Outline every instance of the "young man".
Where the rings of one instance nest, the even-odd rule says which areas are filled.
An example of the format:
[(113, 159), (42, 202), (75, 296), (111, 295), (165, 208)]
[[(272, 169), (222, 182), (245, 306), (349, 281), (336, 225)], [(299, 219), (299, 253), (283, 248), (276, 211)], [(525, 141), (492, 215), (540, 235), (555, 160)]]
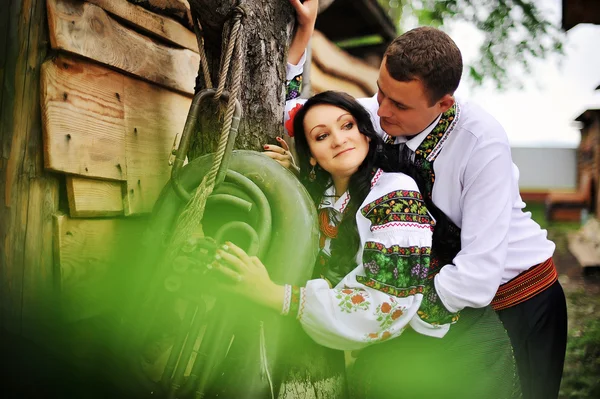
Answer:
[[(456, 101), (453, 95), (459, 84), (463, 68), (460, 50), (448, 35), (435, 28), (421, 27), (405, 33), (394, 40), (387, 49), (380, 68), (377, 96), (359, 100), (371, 113), (375, 125), (391, 145), (400, 145), (402, 155), (415, 164), (430, 183), (428, 193), (453, 224), (446, 239), (455, 242), (458, 252), (452, 263), (444, 266), (435, 278), (435, 287), (442, 301), (449, 311), (456, 312), (466, 307), (485, 307), (491, 303), (506, 327), (514, 349), (525, 399), (557, 399), (563, 369), (567, 331), (566, 302), (552, 259), (555, 245), (547, 239), (547, 233), (525, 212), (518, 188), (519, 169), (512, 163), (509, 143), (504, 129), (492, 116), (475, 104)], [(267, 146), (268, 154), (286, 167), (290, 164), (290, 154), (277, 146)], [(288, 59), (299, 59), (298, 65), (288, 64), (288, 80), (301, 73), (304, 58), (297, 56)], [(290, 0), (299, 14), (306, 11), (298, 0)], [(293, 53), (304, 47), (303, 40), (294, 40)], [(300, 32), (311, 30), (314, 24), (301, 23)], [(287, 110), (295, 106), (288, 101)]]
[(386, 51), (379, 73), (376, 101), (365, 102), (365, 106), (377, 114), (381, 128), (394, 142), (404, 144), (404, 151), (432, 182), (431, 194), (434, 202), (455, 225), (460, 249), (452, 263), (444, 266), (435, 278), (436, 289), (448, 311), (457, 311), (466, 307), (483, 307), (491, 302), (506, 327), (513, 344), (525, 398), (557, 398), (559, 390), (566, 346), (567, 323), (565, 298), (552, 259), (555, 245), (546, 238), (547, 233), (523, 211), (524, 205), (518, 190), (518, 169), (512, 162), (509, 143), (504, 129), (491, 115), (474, 104), (455, 101), (453, 96), (462, 76), (462, 58), (459, 49), (449, 36), (437, 29), (422, 26), (395, 39)]

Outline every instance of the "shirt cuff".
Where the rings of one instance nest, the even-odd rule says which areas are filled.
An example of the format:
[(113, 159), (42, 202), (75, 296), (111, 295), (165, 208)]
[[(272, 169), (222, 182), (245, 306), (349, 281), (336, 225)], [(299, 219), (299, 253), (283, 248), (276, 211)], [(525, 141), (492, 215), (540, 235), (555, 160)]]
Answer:
[(291, 81), (293, 79), (297, 76), (302, 74), (303, 72), (303, 68), (306, 61), (306, 50), (305, 50), (300, 60), (296, 65), (289, 63), (287, 63), (286, 68), (286, 79), (287, 81)]
[(458, 308), (451, 306), (450, 305), (448, 299), (443, 292), (441, 285), (438, 280), (439, 274), (434, 277), (434, 286), (438, 296), (440, 300), (444, 306), (449, 312), (454, 313), (458, 313), (463, 308)]

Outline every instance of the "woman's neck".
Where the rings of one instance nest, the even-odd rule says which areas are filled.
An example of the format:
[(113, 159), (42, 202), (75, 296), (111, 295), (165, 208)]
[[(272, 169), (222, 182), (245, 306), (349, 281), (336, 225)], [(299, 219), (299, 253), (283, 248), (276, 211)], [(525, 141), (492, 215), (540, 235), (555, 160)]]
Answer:
[(335, 190), (335, 194), (336, 198), (339, 198), (342, 194), (346, 192), (348, 188), (350, 177), (333, 177), (332, 175), (332, 179), (334, 184)]

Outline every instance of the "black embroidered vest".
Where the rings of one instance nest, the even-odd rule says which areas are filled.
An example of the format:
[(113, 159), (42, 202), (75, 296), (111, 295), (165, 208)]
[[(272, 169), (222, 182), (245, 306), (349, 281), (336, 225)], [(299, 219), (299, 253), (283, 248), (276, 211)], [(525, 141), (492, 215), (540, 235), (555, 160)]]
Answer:
[[(427, 136), (416, 150), (413, 164), (416, 171), (421, 177), (425, 187), (420, 189), (424, 198), (432, 199), (432, 192), (435, 179), (434, 162), (442, 147), (443, 142), (447, 140), (459, 117), (460, 111), (458, 104), (455, 104), (443, 114), (434, 128)], [(446, 231), (440, 236), (433, 234), (435, 239), (432, 246), (431, 261), (431, 277), (437, 274), (442, 266), (451, 262), (461, 248), (460, 239), (461, 230), (440, 210), (441, 216), (445, 218)], [(403, 153), (399, 151), (399, 146), (391, 144), (387, 141), (386, 146), (387, 158), (398, 160), (395, 171), (406, 172), (401, 165), (407, 165), (407, 160), (401, 159)]]

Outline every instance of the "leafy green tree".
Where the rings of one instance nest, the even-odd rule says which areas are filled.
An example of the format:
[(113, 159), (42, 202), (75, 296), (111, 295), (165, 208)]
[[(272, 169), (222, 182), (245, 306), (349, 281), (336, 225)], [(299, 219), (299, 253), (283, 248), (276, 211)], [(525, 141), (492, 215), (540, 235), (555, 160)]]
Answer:
[(478, 85), (487, 80), (493, 83), (499, 89), (521, 85), (525, 75), (509, 71), (514, 66), (521, 66), (517, 69), (527, 73), (531, 72), (530, 65), (534, 59), (543, 59), (552, 54), (562, 55), (564, 34), (560, 28), (548, 20), (540, 6), (533, 0), (378, 0), (382, 7), (387, 10), (398, 28), (399, 34), (403, 31), (402, 26), (411, 19), (418, 21), (418, 25), (429, 25), (443, 28), (446, 23), (457, 21), (465, 21), (470, 23), (483, 33), (483, 41), (480, 47), (480, 56), (472, 63), (466, 66), (471, 81)]

